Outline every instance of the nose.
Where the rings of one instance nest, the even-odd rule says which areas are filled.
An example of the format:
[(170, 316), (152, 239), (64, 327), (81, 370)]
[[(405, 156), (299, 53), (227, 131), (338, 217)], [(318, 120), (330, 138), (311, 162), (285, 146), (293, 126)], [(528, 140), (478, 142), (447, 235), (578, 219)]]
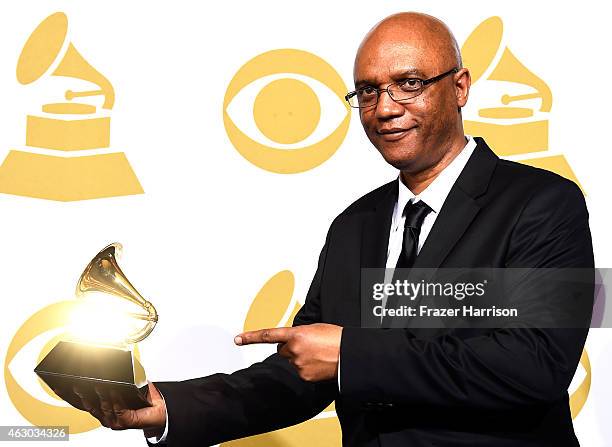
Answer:
[(402, 104), (398, 103), (392, 99), (388, 91), (381, 91), (378, 100), (375, 112), (377, 118), (384, 120), (395, 117), (403, 115), (405, 110)]

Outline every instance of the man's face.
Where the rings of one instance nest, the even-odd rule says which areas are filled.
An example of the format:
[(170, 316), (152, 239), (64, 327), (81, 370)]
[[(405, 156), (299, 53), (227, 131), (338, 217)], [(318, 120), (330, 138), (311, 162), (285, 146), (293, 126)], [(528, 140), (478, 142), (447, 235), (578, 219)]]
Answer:
[[(446, 151), (457, 128), (457, 121), (461, 119), (458, 110), (457, 96), (454, 87), (455, 75), (452, 74), (434, 83), (426, 86), (421, 95), (401, 103), (393, 101), (385, 91), (381, 93), (376, 106), (360, 110), (361, 121), (369, 139), (382, 155), (386, 161), (398, 169), (410, 172), (418, 172), (437, 163)], [(390, 84), (413, 77), (427, 79), (438, 75), (455, 67), (454, 62), (443, 56), (449, 53), (435, 47), (427, 37), (415, 35), (407, 39), (405, 30), (402, 36), (395, 36), (392, 30), (370, 37), (361, 47), (356, 60), (354, 73), (356, 88), (369, 85), (379, 88), (386, 87)]]

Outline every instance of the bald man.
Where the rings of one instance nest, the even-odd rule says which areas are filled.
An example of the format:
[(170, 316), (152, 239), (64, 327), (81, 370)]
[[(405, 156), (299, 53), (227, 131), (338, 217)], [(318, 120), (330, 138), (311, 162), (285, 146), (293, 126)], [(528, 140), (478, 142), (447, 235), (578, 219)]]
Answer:
[[(593, 267), (593, 255), (585, 200), (575, 184), (549, 172), (499, 159), (481, 138), (464, 135), (460, 110), (468, 100), (470, 78), (453, 35), (442, 21), (424, 14), (401, 13), (382, 20), (367, 34), (356, 55), (354, 70), (355, 90), (347, 94), (347, 101), (358, 110), (365, 132), (384, 160), (399, 170), (398, 178), (355, 201), (332, 222), (319, 260), (318, 267), (305, 301), (291, 328), (269, 328), (236, 336), (235, 344), (278, 343), (278, 353), (243, 370), (186, 381), (149, 384), (152, 407), (136, 411), (123, 408), (119, 397), (98, 389), (98, 399), (66, 394), (66, 399), (97, 417), (107, 428), (143, 428), (150, 442), (184, 447), (208, 445), (286, 427), (310, 419), (333, 402), (342, 426), (343, 446), (577, 446), (569, 408), (567, 389), (579, 361), (587, 330), (470, 329), (429, 331), (361, 327), (360, 286), (362, 267), (464, 267)], [(414, 228), (407, 224), (418, 213)]]

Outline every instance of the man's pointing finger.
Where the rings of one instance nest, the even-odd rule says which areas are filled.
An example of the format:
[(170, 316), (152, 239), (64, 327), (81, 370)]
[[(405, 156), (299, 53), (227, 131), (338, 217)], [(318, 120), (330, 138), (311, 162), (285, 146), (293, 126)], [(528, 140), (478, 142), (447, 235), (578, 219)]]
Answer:
[(270, 328), (261, 330), (245, 332), (235, 337), (234, 342), (238, 345), (243, 345), (259, 343), (284, 343), (288, 341), (294, 328)]

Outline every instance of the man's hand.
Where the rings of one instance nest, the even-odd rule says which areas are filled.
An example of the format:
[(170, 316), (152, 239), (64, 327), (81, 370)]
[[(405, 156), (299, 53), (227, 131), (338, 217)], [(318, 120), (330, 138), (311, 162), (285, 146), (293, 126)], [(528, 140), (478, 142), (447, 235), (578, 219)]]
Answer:
[(244, 345), (259, 343), (278, 343), (278, 353), (282, 356), (287, 358), (291, 364), (295, 366), (301, 378), (307, 381), (322, 381), (337, 377), (338, 364), (342, 331), (342, 327), (330, 324), (317, 323), (313, 324), (286, 328), (272, 328), (246, 332), (235, 337), (235, 344)]
[(149, 393), (149, 400), (152, 406), (136, 410), (131, 410), (124, 404), (120, 395), (113, 390), (109, 391), (99, 387), (95, 387), (95, 394), (89, 393), (76, 386), (71, 390), (63, 389), (55, 389), (54, 392), (64, 400), (76, 408), (88, 412), (97, 419), (104, 426), (114, 430), (135, 429), (143, 429), (146, 437), (158, 436), (162, 435), (166, 422), (166, 411), (164, 401), (154, 384), (149, 381), (148, 385)]

